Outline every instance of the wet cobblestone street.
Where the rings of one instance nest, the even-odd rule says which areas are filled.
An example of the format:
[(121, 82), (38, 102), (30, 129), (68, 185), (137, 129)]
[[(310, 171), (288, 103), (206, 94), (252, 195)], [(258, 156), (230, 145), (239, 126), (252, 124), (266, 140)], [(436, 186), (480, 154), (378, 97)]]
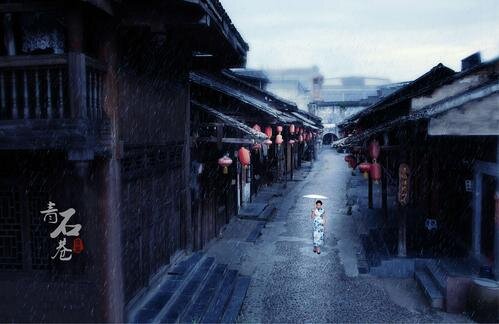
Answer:
[[(242, 268), (251, 269), (252, 282), (246, 296), (239, 320), (243, 322), (419, 322), (458, 321), (463, 318), (433, 311), (420, 300), (415, 300), (416, 307), (405, 307), (389, 293), (390, 289), (384, 289), (385, 283), (368, 275), (358, 275), (355, 254), (358, 243), (352, 218), (345, 212), (346, 184), (351, 172), (345, 167), (343, 156), (325, 147), (318, 160), (314, 163), (306, 180), (299, 181), (283, 200), (273, 221), (268, 223), (261, 237), (253, 248), (249, 248), (242, 264)], [(320, 256), (312, 252), (312, 225), (309, 215), (315, 201), (302, 197), (307, 194), (321, 194), (330, 198), (324, 201), (327, 217), (327, 224), (325, 232), (325, 245)], [(414, 283), (405, 281), (391, 281), (392, 291), (410, 290), (419, 299), (420, 293)]]

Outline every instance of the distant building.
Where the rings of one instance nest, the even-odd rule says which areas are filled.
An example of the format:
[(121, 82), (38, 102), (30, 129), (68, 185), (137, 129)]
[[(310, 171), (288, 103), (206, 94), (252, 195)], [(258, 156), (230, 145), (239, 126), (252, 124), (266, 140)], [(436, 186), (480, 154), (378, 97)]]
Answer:
[(313, 101), (321, 99), (321, 89), (323, 78), (317, 66), (314, 66), (309, 68), (279, 69), (266, 70), (264, 71), (267, 77), (270, 81), (268, 85), (267, 90), (296, 103), (299, 109), (308, 110), (308, 104)]
[(396, 83), (389, 83), (389, 79), (364, 77), (344, 77), (340, 78), (327, 78), (322, 85), (321, 90), (322, 100), (312, 101), (308, 106), (309, 112), (321, 118), (324, 126), (324, 134), (323, 143), (327, 145), (338, 137), (337, 125), (347, 118), (357, 113), (374, 104), (406, 84), (408, 82)]
[(324, 82), (322, 86), (321, 93), (323, 101), (358, 101), (373, 96), (378, 96), (378, 89), (381, 87), (389, 84), (391, 80), (384, 78), (379, 78), (356, 76), (348, 76), (350, 77), (328, 78), (324, 79)]

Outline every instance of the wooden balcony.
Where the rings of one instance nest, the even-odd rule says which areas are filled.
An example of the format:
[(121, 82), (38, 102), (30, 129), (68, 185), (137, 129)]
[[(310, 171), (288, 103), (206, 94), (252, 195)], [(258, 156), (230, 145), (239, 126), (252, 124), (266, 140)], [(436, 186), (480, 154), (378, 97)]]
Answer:
[(105, 151), (109, 133), (109, 123), (103, 109), (105, 65), (78, 52), (60, 55), (14, 56), (0, 57), (0, 149), (48, 149)]

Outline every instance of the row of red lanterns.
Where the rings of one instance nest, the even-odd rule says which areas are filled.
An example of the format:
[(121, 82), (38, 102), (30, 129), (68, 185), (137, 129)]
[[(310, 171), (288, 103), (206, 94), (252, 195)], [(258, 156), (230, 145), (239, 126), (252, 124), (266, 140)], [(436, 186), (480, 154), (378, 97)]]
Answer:
[[(308, 141), (312, 140), (315, 133), (308, 132), (304, 132), (303, 128), (296, 127), (292, 124), (289, 126), (290, 134), (294, 134), (295, 132), (299, 134), (298, 139), (299, 142)], [(271, 139), (273, 134), (272, 126), (266, 126), (264, 132), (268, 138), (263, 143), (267, 145), (271, 145), (272, 143)], [(281, 145), (284, 141), (281, 134), (283, 130), (283, 126), (278, 125), (276, 128), (278, 133), (275, 140), (277, 145)], [(257, 123), (253, 127), (254, 130), (261, 132), (261, 128)], [(297, 141), (293, 140), (290, 140), (288, 143), (293, 144)]]
[[(243, 147), (238, 150), (238, 158), (240, 163), (246, 168), (250, 163), (251, 159), (251, 155), (249, 150)], [(304, 134), (303, 128), (295, 127), (292, 123), (290, 126), (290, 133), (292, 134), (296, 132), (300, 134), (298, 140), (299, 142), (303, 142), (303, 140), (311, 140), (313, 137), (312, 133), (308, 132)], [(226, 174), (228, 173), (228, 168), (233, 162), (228, 155), (225, 155), (218, 160), (218, 164), (223, 168), (223, 173)], [(283, 138), (281, 134), (283, 130), (283, 126), (277, 126), (276, 128), (278, 133), (275, 140), (277, 145), (281, 145), (283, 142)], [(269, 139), (272, 137), (272, 127), (268, 126), (265, 129), (265, 133), (268, 137), (263, 143), (270, 146), (273, 142)], [(253, 149), (258, 150), (261, 148), (261, 144), (256, 143), (253, 145)], [(261, 132), (261, 128), (257, 123), (253, 127), (254, 130)], [(288, 141), (292, 145), (296, 142), (292, 139)]]
[[(370, 178), (377, 183), (381, 180), (382, 172), (381, 165), (377, 161), (377, 157), (378, 159), (380, 152), (379, 142), (375, 140), (370, 143), (368, 150), (369, 154), (373, 161), (372, 163), (366, 162), (360, 163), (358, 166), (359, 171), (363, 173), (364, 178), (368, 179), (370, 175)], [(345, 156), (345, 160), (349, 165), (350, 168), (355, 169), (357, 166), (357, 162), (356, 158), (352, 155)]]

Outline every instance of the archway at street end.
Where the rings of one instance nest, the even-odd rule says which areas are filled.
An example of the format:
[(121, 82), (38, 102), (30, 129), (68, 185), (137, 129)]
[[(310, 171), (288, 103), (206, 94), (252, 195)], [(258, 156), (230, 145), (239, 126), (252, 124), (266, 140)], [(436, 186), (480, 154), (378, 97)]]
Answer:
[(338, 140), (338, 136), (336, 134), (332, 133), (327, 133), (323, 135), (322, 141), (323, 145), (331, 145), (334, 141)]

